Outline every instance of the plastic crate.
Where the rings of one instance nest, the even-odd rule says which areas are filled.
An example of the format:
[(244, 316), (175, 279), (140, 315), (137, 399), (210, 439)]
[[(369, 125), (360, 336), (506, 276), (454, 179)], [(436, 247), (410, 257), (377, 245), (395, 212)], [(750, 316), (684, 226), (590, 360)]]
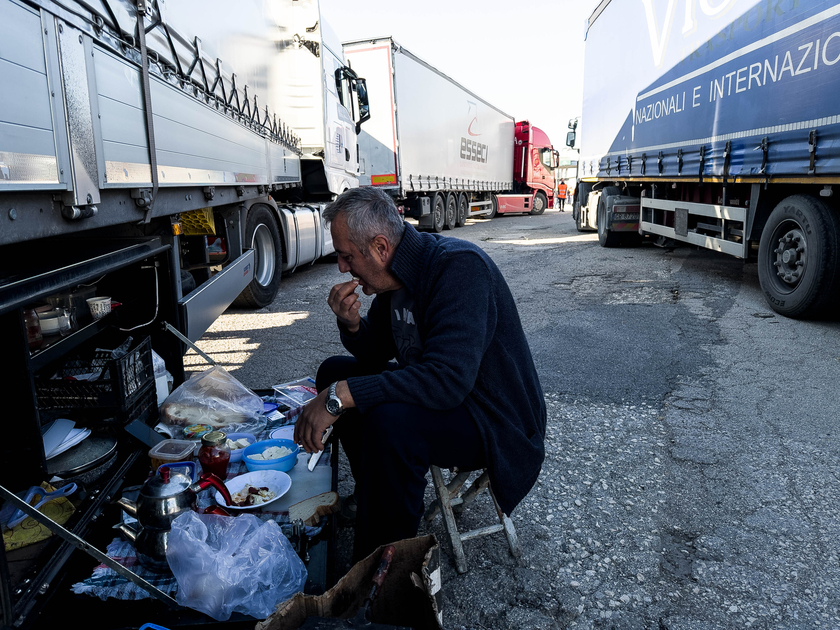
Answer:
[[(43, 410), (60, 409), (99, 409), (103, 413), (112, 413), (124, 419), (135, 419), (148, 411), (149, 401), (156, 402), (150, 337), (146, 337), (133, 345), (126, 355), (118, 359), (112, 359), (109, 352), (90, 350), (70, 358), (56, 374), (57, 378), (36, 378), (36, 389), (39, 408)], [(74, 381), (67, 378), (90, 373), (101, 369), (101, 376), (96, 381)]]
[(180, 221), (184, 229), (184, 235), (216, 235), (213, 212), (212, 208), (203, 208), (181, 213), (180, 217)]

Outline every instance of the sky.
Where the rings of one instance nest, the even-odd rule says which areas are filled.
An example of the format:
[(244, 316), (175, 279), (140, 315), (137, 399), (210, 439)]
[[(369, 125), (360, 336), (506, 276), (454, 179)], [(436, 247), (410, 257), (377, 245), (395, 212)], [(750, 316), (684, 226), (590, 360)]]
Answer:
[(518, 3), (499, 0), (431, 0), (398, 2), (393, 0), (320, 0), (321, 15), (342, 41), (391, 35), (400, 45), (517, 120), (528, 120), (545, 131), (562, 157), (566, 152), (565, 141), (569, 120), (581, 114), (583, 71), (583, 41), (585, 24), (599, 0), (522, 0)]

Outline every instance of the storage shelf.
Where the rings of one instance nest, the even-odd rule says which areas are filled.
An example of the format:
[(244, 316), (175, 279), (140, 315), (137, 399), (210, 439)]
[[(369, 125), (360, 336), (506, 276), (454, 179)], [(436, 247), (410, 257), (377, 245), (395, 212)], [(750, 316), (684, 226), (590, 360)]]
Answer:
[(4, 271), (0, 278), (0, 314), (19, 308), (67, 288), (93, 280), (101, 276), (166, 251), (171, 247), (162, 243), (160, 238), (153, 237), (144, 239), (98, 240), (90, 241), (86, 239), (60, 239), (49, 244), (51, 254), (59, 264), (46, 256), (35, 264), (28, 263), (31, 259), (23, 250), (17, 256), (13, 250), (6, 254), (13, 264), (16, 260), (21, 266)]
[(51, 344), (47, 347), (36, 351), (31, 354), (30, 361), (33, 371), (37, 371), (43, 368), (52, 362), (62, 357), (107, 327), (112, 318), (112, 314), (109, 314), (99, 320), (95, 320), (85, 326), (65, 337), (61, 338)]

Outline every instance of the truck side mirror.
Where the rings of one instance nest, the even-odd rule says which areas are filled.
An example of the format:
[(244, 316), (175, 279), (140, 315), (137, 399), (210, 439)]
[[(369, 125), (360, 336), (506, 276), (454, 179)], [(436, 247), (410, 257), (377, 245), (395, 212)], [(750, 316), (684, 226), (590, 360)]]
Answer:
[(570, 131), (567, 133), (566, 140), (566, 146), (571, 147), (569, 148), (574, 148), (576, 139), (576, 132), (574, 131)]

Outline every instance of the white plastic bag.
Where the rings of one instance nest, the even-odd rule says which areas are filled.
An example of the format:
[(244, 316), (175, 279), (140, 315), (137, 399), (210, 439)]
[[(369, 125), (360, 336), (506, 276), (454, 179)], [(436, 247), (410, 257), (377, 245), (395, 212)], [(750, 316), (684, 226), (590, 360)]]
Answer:
[[(162, 421), (173, 428), (174, 435), (186, 427), (201, 425), (207, 430), (214, 429), (255, 433), (265, 427), (262, 399), (219, 366), (215, 366), (195, 375), (174, 390), (166, 399), (160, 408)], [(184, 437), (198, 437), (199, 434), (189, 435), (184, 431)]]
[(180, 605), (189, 607), (204, 613), (219, 621), (227, 620), (234, 611), (263, 620), (275, 611), (276, 606), (303, 589), (308, 571), (275, 521), (264, 522), (250, 514), (230, 517), (187, 511), (173, 521), (167, 545), (167, 560), (178, 584), (176, 600)]

